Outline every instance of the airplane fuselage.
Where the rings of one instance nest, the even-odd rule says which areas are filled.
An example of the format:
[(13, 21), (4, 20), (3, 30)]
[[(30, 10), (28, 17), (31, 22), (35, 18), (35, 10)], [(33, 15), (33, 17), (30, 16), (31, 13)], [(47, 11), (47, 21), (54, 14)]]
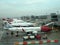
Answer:
[(23, 31), (24, 29), (25, 32), (32, 31), (41, 31), (41, 27), (21, 27), (17, 28), (19, 27), (15, 27), (13, 28), (8, 28), (8, 30), (13, 31)]

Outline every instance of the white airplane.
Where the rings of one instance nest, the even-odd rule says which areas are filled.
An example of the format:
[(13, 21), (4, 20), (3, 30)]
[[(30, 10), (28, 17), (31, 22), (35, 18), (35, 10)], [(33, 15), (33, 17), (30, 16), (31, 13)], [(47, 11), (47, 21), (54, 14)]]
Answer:
[[(4, 24), (4, 29), (10, 28), (10, 27), (33, 27), (34, 26), (34, 23), (29, 23), (29, 22), (26, 22), (22, 20), (14, 19), (13, 20), (12, 19), (8, 19), (3, 21), (3, 24)], [(12, 21), (11, 21), (12, 20)]]
[(29, 32), (35, 32), (33, 31), (37, 32), (40, 31), (47, 32), (52, 30), (53, 29), (48, 26), (54, 23), (55, 22), (50, 22), (52, 23), (49, 23), (43, 26), (37, 27), (16, 27), (8, 28), (8, 30), (13, 31), (18, 31)]
[(15, 20), (11, 22), (9, 22), (11, 26), (12, 25), (14, 27), (22, 27), (33, 26), (35, 24), (33, 23), (26, 22), (22, 20), (13, 19)]

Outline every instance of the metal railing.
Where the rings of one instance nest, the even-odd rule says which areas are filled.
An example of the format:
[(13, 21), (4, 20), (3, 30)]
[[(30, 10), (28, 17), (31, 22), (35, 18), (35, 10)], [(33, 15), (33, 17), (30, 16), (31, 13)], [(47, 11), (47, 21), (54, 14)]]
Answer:
[(56, 43), (56, 44), (60, 41), (58, 40), (41, 40), (39, 41), (30, 41), (26, 42), (28, 41), (20, 42), (15, 42), (14, 45), (27, 45), (32, 44), (30, 45), (35, 44), (45, 44), (52, 43)]

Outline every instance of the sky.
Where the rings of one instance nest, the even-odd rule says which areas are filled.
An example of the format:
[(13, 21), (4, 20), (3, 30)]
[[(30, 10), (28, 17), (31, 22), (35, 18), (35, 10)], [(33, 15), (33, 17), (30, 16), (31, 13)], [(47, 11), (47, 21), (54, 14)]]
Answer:
[(17, 17), (22, 16), (35, 15), (43, 15), (53, 13), (59, 11), (60, 11), (60, 0), (0, 0), (0, 17), (14, 17), (19, 16)]

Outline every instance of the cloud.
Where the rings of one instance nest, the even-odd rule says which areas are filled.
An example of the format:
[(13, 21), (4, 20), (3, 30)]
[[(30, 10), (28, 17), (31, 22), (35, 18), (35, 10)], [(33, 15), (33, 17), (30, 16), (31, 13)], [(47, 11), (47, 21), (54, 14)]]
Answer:
[[(59, 6), (60, 5), (60, 0), (0, 0), (0, 13), (2, 17), (2, 15), (7, 16), (8, 15), (9, 16), (9, 15), (11, 16), (14, 15), (17, 16), (17, 15), (28, 15), (28, 14), (36, 14), (37, 15), (37, 14), (45, 14), (47, 12), (49, 13), (49, 12), (53, 12), (60, 9), (60, 6)], [(10, 14), (11, 14), (11, 15)]]
[(49, 0), (26, 0), (26, 2), (24, 3), (29, 4), (33, 4), (40, 3), (44, 3), (48, 1)]

